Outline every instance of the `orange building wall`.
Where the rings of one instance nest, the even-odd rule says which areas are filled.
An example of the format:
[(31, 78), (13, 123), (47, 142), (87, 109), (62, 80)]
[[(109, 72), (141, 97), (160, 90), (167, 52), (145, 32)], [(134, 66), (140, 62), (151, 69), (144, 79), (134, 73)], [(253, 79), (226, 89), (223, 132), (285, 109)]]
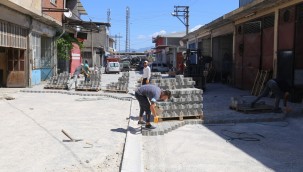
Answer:
[[(64, 7), (64, 0), (57, 0), (57, 4), (55, 5), (50, 2), (50, 0), (42, 0), (42, 7), (45, 8), (52, 8), (63, 9)], [(62, 20), (63, 12), (44, 12), (44, 14), (46, 14), (51, 17), (60, 22), (61, 24), (62, 22)]]

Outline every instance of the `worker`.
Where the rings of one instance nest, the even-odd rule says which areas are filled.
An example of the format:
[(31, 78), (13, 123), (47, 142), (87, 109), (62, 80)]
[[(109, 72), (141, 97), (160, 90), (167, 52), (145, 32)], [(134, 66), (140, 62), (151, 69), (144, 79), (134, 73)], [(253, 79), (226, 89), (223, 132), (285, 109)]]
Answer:
[(75, 70), (72, 77), (71, 78), (70, 82), (68, 83), (67, 88), (69, 90), (71, 90), (73, 84), (77, 82), (77, 79), (81, 76), (79, 76), (82, 72), (84, 64), (82, 62), (81, 65), (78, 66)]
[[(139, 118), (138, 124), (146, 124), (145, 126), (145, 128), (150, 129), (154, 129), (155, 127), (150, 124), (151, 112), (153, 116), (157, 116), (155, 109), (156, 104), (155, 103), (159, 100), (165, 101), (171, 97), (171, 92), (167, 90), (162, 90), (157, 86), (150, 84), (146, 85), (144, 85), (138, 88), (135, 92), (135, 96), (136, 98), (139, 102), (140, 107)], [(144, 110), (146, 113), (146, 123), (143, 120), (143, 116)]]
[(185, 74), (184, 73), (185, 64), (182, 62), (180, 63), (178, 68), (179, 68), (178, 70), (178, 74), (181, 75)]
[(84, 78), (85, 76), (84, 82), (89, 82), (90, 80), (90, 71), (89, 67), (88, 62), (89, 61), (85, 60), (85, 63), (83, 67)]
[(148, 65), (148, 61), (144, 61), (143, 65), (144, 64), (142, 79), (142, 85), (149, 84), (150, 79), (151, 75), (151, 70), (149, 66)]
[(267, 96), (271, 90), (275, 96), (275, 103), (273, 111), (275, 113), (281, 113), (282, 111), (280, 107), (279, 106), (280, 100), (282, 97), (284, 101), (283, 102), (285, 109), (286, 113), (287, 112), (291, 110), (287, 107), (287, 101), (289, 96), (290, 88), (289, 84), (284, 80), (278, 79), (270, 79), (269, 82), (268, 80), (264, 89), (260, 95), (251, 103), (251, 108), (255, 107), (256, 102), (260, 100), (261, 98)]

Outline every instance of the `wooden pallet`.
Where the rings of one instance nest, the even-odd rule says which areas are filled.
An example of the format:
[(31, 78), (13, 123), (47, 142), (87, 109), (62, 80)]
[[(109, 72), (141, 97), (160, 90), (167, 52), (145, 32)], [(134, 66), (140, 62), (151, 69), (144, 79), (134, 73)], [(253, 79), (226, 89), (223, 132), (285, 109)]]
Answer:
[(50, 86), (45, 86), (44, 89), (56, 89), (65, 90), (66, 88), (66, 86), (59, 87), (57, 86), (58, 87)]
[(235, 107), (230, 107), (230, 109), (236, 110), (236, 111), (245, 113), (249, 114), (247, 113), (259, 113), (272, 112), (273, 110), (273, 106), (268, 105), (264, 104), (256, 104), (256, 106), (252, 108), (249, 104), (242, 104), (238, 105), (235, 109)]
[(253, 87), (251, 91), (251, 95), (258, 96), (259, 96), (263, 89), (267, 81), (271, 78), (272, 72), (270, 71), (263, 70), (259, 70), (255, 79)]
[(122, 93), (127, 93), (130, 91), (126, 90), (115, 90), (105, 89), (101, 91), (109, 92)]
[(159, 117), (158, 121), (161, 122), (163, 121), (176, 120), (182, 121), (188, 119), (203, 119), (203, 116), (201, 115), (192, 115), (190, 116), (185, 116), (171, 117)]
[(97, 92), (101, 90), (100, 88), (77, 88), (74, 90), (79, 91), (97, 91)]

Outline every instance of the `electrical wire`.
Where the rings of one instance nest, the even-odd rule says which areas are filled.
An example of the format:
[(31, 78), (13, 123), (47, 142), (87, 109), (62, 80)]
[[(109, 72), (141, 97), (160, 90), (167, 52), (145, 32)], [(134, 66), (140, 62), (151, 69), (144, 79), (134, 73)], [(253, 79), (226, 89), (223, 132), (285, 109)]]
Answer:
[[(269, 126), (278, 127), (286, 127), (290, 124), (289, 123), (288, 121), (282, 121), (278, 122), (273, 122), (275, 123), (271, 122), (270, 123), (268, 122), (269, 123), (263, 122), (257, 122), (256, 124)], [(280, 124), (277, 124), (278, 123)]]
[(262, 141), (260, 140), (266, 137), (262, 135), (257, 133), (238, 132), (224, 129), (222, 131), (221, 129), (221, 134), (225, 136), (226, 137), (226, 141), (229, 142), (234, 140), (249, 141)]

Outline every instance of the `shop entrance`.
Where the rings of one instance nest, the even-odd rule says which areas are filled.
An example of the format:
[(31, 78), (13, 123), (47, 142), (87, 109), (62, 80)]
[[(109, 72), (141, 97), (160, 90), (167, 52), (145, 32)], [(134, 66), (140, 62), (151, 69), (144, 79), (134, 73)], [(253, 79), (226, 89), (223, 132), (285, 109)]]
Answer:
[(7, 64), (8, 73), (6, 86), (9, 87), (26, 87), (25, 65), (25, 50), (13, 48), (7, 48), (7, 54), (8, 66)]
[(6, 49), (4, 47), (0, 47), (0, 87), (4, 87), (6, 86), (7, 74), (7, 60)]

